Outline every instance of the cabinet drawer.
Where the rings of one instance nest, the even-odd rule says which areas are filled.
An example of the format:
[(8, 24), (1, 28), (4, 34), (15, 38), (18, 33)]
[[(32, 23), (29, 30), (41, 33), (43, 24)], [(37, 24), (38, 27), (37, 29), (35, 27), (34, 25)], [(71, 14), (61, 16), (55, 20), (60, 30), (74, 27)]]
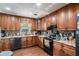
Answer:
[(71, 56), (75, 56), (75, 48), (70, 46), (66, 46), (66, 44), (63, 48), (64, 53)]
[(62, 43), (56, 42), (54, 42), (53, 45), (55, 49), (62, 49)]

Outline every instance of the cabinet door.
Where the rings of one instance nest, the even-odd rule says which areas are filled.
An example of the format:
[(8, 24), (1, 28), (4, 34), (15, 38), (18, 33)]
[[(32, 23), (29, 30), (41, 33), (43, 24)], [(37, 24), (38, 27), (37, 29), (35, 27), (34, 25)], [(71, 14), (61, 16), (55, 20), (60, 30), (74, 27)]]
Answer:
[(27, 47), (27, 43), (26, 38), (22, 38), (21, 41), (21, 48), (26, 48)]
[(15, 30), (15, 17), (13, 16), (11, 16), (11, 21), (10, 19), (11, 23), (11, 30)]
[(20, 17), (16, 17), (15, 20), (15, 30), (20, 30), (20, 25), (21, 23), (20, 22), (21, 18)]
[(71, 56), (75, 56), (76, 54), (75, 55), (76, 52), (74, 47), (68, 46), (64, 44), (63, 45), (63, 50), (65, 55)]
[(54, 41), (53, 44), (53, 55), (58, 56), (62, 56), (63, 54), (62, 48), (62, 44)]
[(2, 22), (1, 24), (2, 20), (0, 15), (0, 28), (1, 26)]
[(2, 18), (2, 27), (1, 25), (3, 31), (5, 28), (5, 18), (3, 14), (1, 20)]
[(76, 14), (77, 10), (75, 5), (70, 5), (69, 7), (68, 5), (67, 12), (67, 22), (66, 26), (67, 24), (67, 29), (70, 30), (75, 30), (76, 28)]
[(51, 19), (52, 21), (51, 16), (50, 16), (45, 18), (47, 21), (47, 27), (48, 27), (53, 24), (52, 23)]
[(53, 25), (57, 25), (57, 22), (56, 13), (51, 16), (52, 24)]
[(38, 46), (41, 48), (43, 48), (43, 38), (41, 37), (40, 36), (37, 40)]
[(0, 53), (2, 50), (2, 40), (0, 40)]
[(40, 21), (40, 28), (42, 31), (46, 31), (47, 30), (46, 19), (44, 18), (43, 17)]
[(66, 21), (65, 9), (61, 9), (58, 11), (57, 18), (57, 29), (60, 30), (65, 30), (66, 28), (65, 24), (66, 25), (67, 24)]
[(43, 47), (43, 37), (40, 37), (39, 40), (39, 45), (42, 49)]
[(33, 46), (37, 45), (37, 39), (39, 39), (35, 37), (37, 36), (33, 36), (32, 39), (33, 42), (32, 43)]
[(2, 49), (5, 50), (10, 50), (10, 44), (11, 46), (10, 41), (9, 39), (3, 39), (2, 42)]
[(27, 38), (28, 42), (27, 40), (28, 44), (28, 47), (33, 46), (32, 43), (33, 42), (32, 37), (29, 37)]
[(36, 29), (36, 20), (32, 20), (32, 25), (31, 23), (32, 27), (32, 31), (35, 31)]
[(12, 26), (11, 16), (10, 18), (10, 16), (6, 16), (8, 17), (7, 22), (7, 30), (11, 30)]

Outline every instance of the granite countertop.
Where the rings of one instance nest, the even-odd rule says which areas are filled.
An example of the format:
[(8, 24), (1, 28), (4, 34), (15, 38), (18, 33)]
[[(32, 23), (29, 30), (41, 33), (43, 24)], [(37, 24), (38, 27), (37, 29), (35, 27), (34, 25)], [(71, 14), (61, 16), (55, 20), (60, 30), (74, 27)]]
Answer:
[(33, 36), (37, 36), (35, 35), (24, 35), (22, 36), (14, 36), (2, 37), (0, 39), (4, 39), (13, 38), (17, 38), (26, 37)]
[(60, 41), (56, 40), (52, 40), (54, 41), (62, 43), (73, 47), (76, 47), (75, 43), (72, 43), (68, 41), (64, 40), (58, 40)]

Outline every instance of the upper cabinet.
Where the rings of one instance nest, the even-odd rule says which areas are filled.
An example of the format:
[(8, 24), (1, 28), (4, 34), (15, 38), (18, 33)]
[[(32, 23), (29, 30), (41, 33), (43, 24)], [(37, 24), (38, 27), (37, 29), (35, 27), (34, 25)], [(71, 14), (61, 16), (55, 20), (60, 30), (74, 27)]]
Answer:
[(2, 23), (1, 17), (0, 15), (0, 28), (1, 26), (1, 21)]
[(66, 13), (65, 9), (61, 9), (56, 13), (58, 13), (57, 16), (57, 29), (60, 30), (65, 30), (66, 28)]
[(36, 29), (36, 20), (28, 18), (15, 16), (5, 15), (0, 15), (0, 26), (2, 30), (20, 30), (22, 20), (23, 21), (25, 21), (31, 31), (35, 31)]
[[(41, 19), (41, 29), (44, 30), (46, 30), (44, 29), (51, 25), (57, 25), (57, 29), (60, 30), (76, 30), (76, 18), (77, 10), (79, 13), (79, 6), (78, 8), (79, 4), (70, 4), (66, 6), (60, 9), (59, 9), (56, 11), (50, 14), (49, 15), (42, 18)], [(46, 22), (46, 26), (44, 25)]]
[(36, 20), (32, 19), (31, 20), (31, 30), (34, 31), (36, 30)]
[(67, 29), (70, 30), (75, 30), (76, 28), (76, 18), (77, 8), (75, 4), (71, 5), (69, 5), (67, 9)]
[(55, 13), (51, 15), (52, 26), (53, 25), (57, 25), (57, 16), (56, 15), (57, 13), (55, 11)]
[(40, 21), (40, 30), (42, 31), (46, 31), (47, 29), (47, 24), (46, 20), (48, 20), (46, 18), (42, 18)]
[(20, 17), (16, 17), (15, 20), (15, 24), (14, 22), (15, 26), (15, 30), (20, 30), (21, 20), (21, 18)]
[(35, 31), (36, 29), (36, 20), (32, 19), (28, 19), (28, 24), (29, 28), (31, 31)]

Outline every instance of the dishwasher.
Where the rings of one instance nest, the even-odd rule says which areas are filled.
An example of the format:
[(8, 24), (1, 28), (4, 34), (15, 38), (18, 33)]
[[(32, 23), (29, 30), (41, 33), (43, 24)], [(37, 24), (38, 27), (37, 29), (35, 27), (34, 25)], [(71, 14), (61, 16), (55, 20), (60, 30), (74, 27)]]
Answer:
[(11, 50), (16, 50), (21, 48), (21, 38), (12, 38), (11, 41)]

